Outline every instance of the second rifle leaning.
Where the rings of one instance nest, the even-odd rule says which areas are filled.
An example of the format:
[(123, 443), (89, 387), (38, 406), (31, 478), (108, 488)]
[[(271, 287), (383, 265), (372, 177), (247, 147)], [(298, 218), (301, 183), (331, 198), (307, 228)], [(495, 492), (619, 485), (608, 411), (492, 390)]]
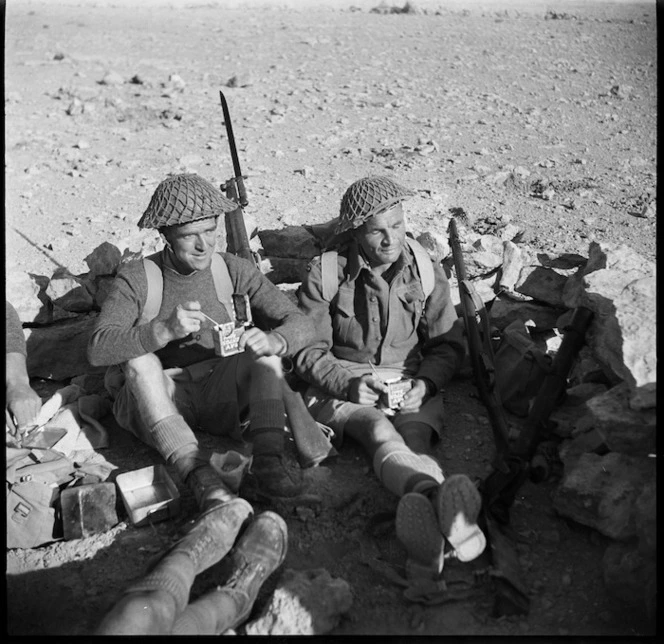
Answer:
[(464, 322), (475, 382), (480, 398), (487, 409), (496, 447), (493, 469), (480, 485), (483, 502), (481, 523), (487, 534), (496, 593), (493, 615), (514, 614), (526, 614), (529, 610), (529, 599), (527, 591), (522, 582), (516, 549), (501, 527), (509, 524), (509, 512), (517, 492), (530, 473), (530, 462), (538, 444), (547, 433), (550, 415), (564, 395), (569, 374), (580, 349), (592, 318), (592, 312), (584, 307), (576, 308), (570, 322), (565, 329), (562, 343), (554, 358), (551, 371), (545, 378), (534, 401), (527, 419), (515, 442), (510, 443), (509, 426), (496, 385), (496, 378), (501, 377), (496, 372), (488, 312), (467, 276), (456, 221), (452, 218), (449, 225), (449, 237), (459, 289)]

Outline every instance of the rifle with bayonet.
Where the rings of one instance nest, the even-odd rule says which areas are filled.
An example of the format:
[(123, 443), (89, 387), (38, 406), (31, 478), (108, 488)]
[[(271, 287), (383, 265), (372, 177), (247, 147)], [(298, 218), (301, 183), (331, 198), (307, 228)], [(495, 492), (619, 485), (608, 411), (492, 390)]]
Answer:
[(243, 210), (248, 204), (247, 195), (241, 170), (228, 105), (224, 93), (219, 91), (234, 172), (233, 177), (220, 186), (221, 190), (225, 192), (227, 197), (236, 203), (238, 207), (233, 211), (226, 214), (225, 221), (228, 251), (232, 253), (251, 261), (259, 268), (260, 264), (258, 259), (251, 249), (244, 221)]
[(527, 614), (529, 610), (529, 597), (521, 579), (518, 557), (513, 544), (503, 529), (509, 522), (509, 512), (518, 490), (530, 474), (530, 463), (539, 442), (550, 430), (549, 417), (564, 393), (571, 368), (584, 341), (584, 337), (592, 317), (591, 311), (583, 307), (577, 308), (564, 331), (563, 341), (553, 361), (551, 371), (545, 378), (516, 441), (510, 444), (509, 427), (496, 384), (495, 366), (488, 312), (467, 276), (455, 219), (451, 218), (448, 232), (460, 294), (464, 322), (475, 382), (480, 398), (487, 409), (496, 445), (496, 453), (493, 469), (480, 485), (483, 502), (480, 524), (487, 535), (496, 591), (493, 613), (497, 616), (508, 614)]
[[(219, 91), (234, 172), (234, 176), (219, 187), (238, 207), (233, 211), (226, 214), (225, 221), (228, 251), (252, 262), (260, 271), (260, 259), (251, 249), (244, 221), (243, 208), (249, 204), (241, 170), (228, 106), (224, 93)], [(305, 468), (314, 466), (337, 453), (326, 434), (321, 430), (309, 412), (300, 394), (292, 390), (289, 384), (283, 381), (283, 400), (296, 447), (300, 465)]]

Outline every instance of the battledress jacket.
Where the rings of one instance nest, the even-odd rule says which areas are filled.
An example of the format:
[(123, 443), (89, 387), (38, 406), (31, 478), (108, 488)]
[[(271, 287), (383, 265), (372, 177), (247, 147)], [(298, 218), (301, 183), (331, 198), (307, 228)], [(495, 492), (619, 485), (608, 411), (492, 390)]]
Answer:
[[(172, 342), (163, 347), (157, 341), (152, 323), (138, 324), (147, 296), (147, 279), (142, 261), (134, 261), (123, 265), (114, 280), (88, 345), (88, 359), (93, 366), (117, 365), (147, 353), (155, 353), (160, 359), (164, 368), (183, 367), (215, 357), (213, 335), (214, 324), (208, 320), (202, 323), (200, 332)], [(248, 261), (228, 253), (220, 253), (227, 266), (234, 292), (248, 295), (254, 324), (265, 331), (276, 331), (286, 342), (289, 355), (301, 350), (313, 337), (312, 324), (282, 292)], [(163, 276), (163, 291), (161, 307), (156, 319), (166, 320), (178, 304), (190, 301), (199, 301), (202, 312), (220, 324), (231, 320), (229, 313), (217, 298), (211, 268), (184, 275), (164, 265), (164, 250), (150, 257), (161, 268)]]
[(339, 290), (330, 303), (323, 298), (320, 257), (311, 262), (299, 293), (299, 307), (313, 321), (316, 340), (296, 356), (296, 371), (303, 379), (332, 397), (346, 401), (351, 380), (370, 370), (369, 364), (403, 367), (404, 372), (415, 378), (427, 378), (440, 390), (459, 369), (465, 352), (461, 321), (451, 300), (449, 281), (440, 265), (434, 265), (435, 287), (426, 302), (413, 252), (405, 245), (400, 257), (384, 275), (389, 281), (373, 271), (360, 253), (357, 243), (353, 242), (338, 254)]

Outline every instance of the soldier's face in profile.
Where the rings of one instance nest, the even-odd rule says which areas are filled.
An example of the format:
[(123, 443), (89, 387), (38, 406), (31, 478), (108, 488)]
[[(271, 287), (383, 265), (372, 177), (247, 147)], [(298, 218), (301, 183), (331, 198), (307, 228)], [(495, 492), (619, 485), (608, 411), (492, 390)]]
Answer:
[(216, 243), (217, 218), (208, 218), (178, 226), (174, 226), (165, 230), (163, 235), (172, 253), (173, 262), (178, 271), (183, 274), (188, 274), (197, 270), (203, 270), (210, 266)]
[(395, 262), (401, 254), (406, 235), (405, 222), (402, 205), (398, 204), (392, 208), (369, 219), (355, 231), (355, 235), (371, 267), (386, 266)]

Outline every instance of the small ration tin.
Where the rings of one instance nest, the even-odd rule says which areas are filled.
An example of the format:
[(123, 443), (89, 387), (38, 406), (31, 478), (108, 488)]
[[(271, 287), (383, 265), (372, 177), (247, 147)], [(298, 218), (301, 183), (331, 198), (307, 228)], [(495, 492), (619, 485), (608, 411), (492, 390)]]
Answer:
[(126, 510), (133, 525), (139, 527), (171, 518), (177, 515), (180, 511), (180, 494), (174, 482), (163, 465), (155, 465), (117, 475), (116, 482)]
[(395, 379), (391, 380), (387, 380), (386, 383), (388, 387), (387, 398), (389, 408), (394, 409), (398, 408), (398, 406), (402, 401), (406, 393), (412, 388), (412, 384), (410, 380)]
[(232, 296), (232, 303), (234, 322), (230, 322), (218, 324), (214, 327), (213, 338), (216, 354), (225, 357), (234, 355), (245, 351), (239, 347), (239, 341), (245, 329), (253, 326), (250, 304), (248, 295), (235, 293)]

